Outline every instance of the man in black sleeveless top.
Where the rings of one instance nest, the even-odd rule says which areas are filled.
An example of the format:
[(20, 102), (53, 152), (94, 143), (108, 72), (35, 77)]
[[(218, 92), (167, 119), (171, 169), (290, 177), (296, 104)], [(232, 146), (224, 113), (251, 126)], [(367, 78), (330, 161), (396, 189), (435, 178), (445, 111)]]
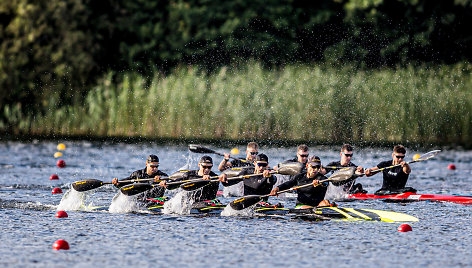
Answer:
[(401, 166), (389, 169), (383, 170), (383, 183), (381, 188), (374, 193), (378, 195), (397, 194), (407, 192), (411, 192), (415, 193), (417, 191), (413, 188), (409, 187), (405, 187), (408, 179), (411, 172), (411, 168), (404, 160), (406, 153), (406, 149), (401, 145), (395, 145), (393, 151), (392, 156), (393, 160), (390, 160), (381, 162), (375, 167), (365, 170), (366, 176), (372, 176), (376, 174), (371, 172), (382, 168), (400, 164)]

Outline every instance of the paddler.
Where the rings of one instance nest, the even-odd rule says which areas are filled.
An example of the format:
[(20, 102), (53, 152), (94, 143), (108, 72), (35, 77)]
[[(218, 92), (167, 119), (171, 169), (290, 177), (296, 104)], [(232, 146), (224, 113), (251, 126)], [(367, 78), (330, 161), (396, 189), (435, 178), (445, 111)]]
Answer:
[[(295, 158), (284, 161), (283, 163), (292, 162), (298, 162), (304, 164), (302, 165), (306, 165), (307, 162), (309, 157), (309, 147), (307, 146), (308, 145), (302, 144), (297, 147), (297, 153)], [(274, 170), (277, 170), (278, 166), (278, 165), (273, 167)]]
[(236, 159), (230, 161), (230, 154), (226, 153), (224, 154), (224, 158), (218, 167), (219, 171), (223, 171), (230, 168), (237, 167), (253, 166), (253, 162), (258, 153), (259, 145), (255, 142), (249, 142), (247, 145), (246, 152), (246, 156), (245, 160), (247, 161), (243, 161)]
[(401, 145), (396, 145), (393, 149), (392, 158), (394, 159), (381, 162), (375, 167), (371, 168), (365, 170), (365, 176), (372, 176), (376, 174), (374, 171), (382, 168), (400, 164), (401, 166), (396, 167), (388, 169), (382, 171), (383, 175), (383, 183), (381, 188), (375, 192), (376, 195), (399, 194), (399, 193), (410, 192), (416, 193), (416, 189), (409, 187), (405, 187), (408, 179), (411, 172), (411, 169), (407, 162), (404, 161), (406, 153), (405, 147)]
[[(187, 172), (180, 178), (175, 181), (178, 181), (196, 179), (210, 180), (210, 177), (214, 177), (218, 176), (218, 175), (211, 170), (213, 166), (213, 159), (209, 156), (205, 155), (200, 159), (198, 164), (199, 168), (198, 170), (191, 170)], [(211, 200), (215, 199), (216, 197), (219, 186), (219, 181), (215, 181), (195, 191), (193, 195), (194, 202), (199, 202)], [(159, 185), (166, 188), (166, 181), (161, 181)], [(220, 175), (221, 178), (224, 175)]]
[[(306, 144), (302, 144), (297, 147), (297, 153), (295, 158), (287, 160), (281, 163), (298, 162), (302, 164), (303, 164), (303, 166), (302, 173), (307, 171), (305, 167), (309, 157), (309, 148)], [(290, 180), (294, 177), (293, 175), (287, 177), (283, 176), (279, 177), (279, 179), (278, 184), (280, 184), (286, 181), (286, 180)], [(274, 171), (278, 169), (279, 165), (277, 165), (273, 167)]]
[(349, 144), (344, 144), (341, 148), (340, 155), (342, 160), (329, 163), (327, 167), (335, 167), (332, 169), (323, 169), (322, 173), (324, 174), (328, 173), (332, 171), (334, 172), (342, 168), (351, 167), (356, 167), (355, 175), (354, 175), (349, 179), (340, 183), (331, 182), (335, 186), (340, 186), (342, 185), (344, 192), (351, 194), (360, 193), (367, 193), (367, 191), (363, 189), (362, 185), (359, 183), (355, 184), (356, 178), (361, 175), (362, 175), (364, 171), (362, 166), (358, 166), (351, 162), (353, 155), (353, 147)]
[[(136, 183), (145, 183), (147, 182), (152, 184), (159, 182), (161, 177), (168, 177), (168, 175), (158, 169), (159, 165), (159, 158), (155, 155), (152, 154), (147, 157), (146, 164), (146, 168), (135, 171), (128, 177), (124, 179), (120, 180), (116, 178), (113, 179), (112, 182), (116, 187), (121, 187), (128, 184), (132, 184), (129, 182), (121, 183), (120, 181), (129, 180), (151, 179), (153, 180), (141, 181), (136, 181)], [(144, 201), (148, 199), (156, 198), (164, 196), (165, 188), (157, 186), (141, 194), (137, 197), (139, 201)]]
[(291, 179), (272, 189), (271, 194), (272, 196), (277, 195), (277, 192), (288, 189), (292, 187), (311, 183), (314, 185), (308, 187), (297, 189), (297, 202), (296, 209), (303, 209), (326, 206), (330, 206), (330, 202), (324, 199), (328, 186), (328, 182), (319, 183), (322, 180), (327, 178), (320, 173), (322, 166), (320, 158), (316, 156), (311, 156), (308, 160), (306, 164), (307, 171), (303, 173), (299, 174), (295, 176)]
[[(255, 157), (254, 164), (254, 168), (245, 169), (237, 176), (255, 174), (261, 174), (257, 176), (248, 177), (243, 179), (237, 180), (227, 180), (226, 174), (222, 174), (219, 179), (225, 187), (233, 185), (243, 181), (243, 195), (265, 195), (270, 193), (277, 180), (277, 178), (270, 173), (269, 168), (269, 161), (267, 155), (263, 154), (259, 154)], [(262, 202), (258, 204), (265, 207), (270, 206), (267, 202)], [(268, 197), (263, 200), (267, 201)]]

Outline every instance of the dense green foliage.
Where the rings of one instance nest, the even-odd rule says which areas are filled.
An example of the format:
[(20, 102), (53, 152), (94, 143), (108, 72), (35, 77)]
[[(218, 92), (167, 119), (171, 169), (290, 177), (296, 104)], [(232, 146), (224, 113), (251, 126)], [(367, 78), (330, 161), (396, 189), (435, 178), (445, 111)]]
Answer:
[(192, 68), (181, 69), (165, 77), (156, 74), (148, 86), (143, 76), (136, 74), (127, 75), (120, 84), (112, 84), (111, 74), (87, 95), (85, 105), (77, 104), (65, 107), (50, 106), (45, 116), (33, 118), (28, 124), (32, 129), (21, 129), (27, 132), (37, 134), (48, 134), (51, 129), (57, 134), (64, 134), (184, 138), (281, 139), (297, 140), (373, 142), (421, 142), (432, 143), (445, 142), (470, 144), (472, 136), (472, 65), (457, 64), (449, 67), (416, 69), (411, 67), (396, 70), (358, 71), (351, 66), (340, 69), (324, 66), (311, 67), (301, 66), (288, 66), (278, 71), (268, 71), (253, 62), (239, 70), (221, 69), (208, 77)]
[(319, 64), (332, 66), (333, 75), (348, 68), (357, 73), (369, 72), (379, 68), (390, 67), (420, 68), (426, 64), (430, 66), (470, 61), (472, 57), (472, 34), (468, 27), (472, 24), (472, 0), (438, 1), (396, 0), (329, 0), (317, 1), (295, 0), (284, 1), (278, 0), (227, 1), (189, 0), (162, 1), (142, 0), (10, 0), (0, 2), (0, 131), (29, 130), (28, 124), (51, 113), (51, 107), (67, 109), (79, 107), (87, 102), (86, 96), (97, 93), (103, 79), (118, 87), (126, 81), (128, 73), (139, 73), (146, 91), (156, 73), (188, 76), (174, 70), (180, 66), (193, 65), (195, 74), (219, 72), (223, 66), (246, 68), (248, 60), (254, 60), (275, 75), (287, 65), (300, 64), (308, 65)]

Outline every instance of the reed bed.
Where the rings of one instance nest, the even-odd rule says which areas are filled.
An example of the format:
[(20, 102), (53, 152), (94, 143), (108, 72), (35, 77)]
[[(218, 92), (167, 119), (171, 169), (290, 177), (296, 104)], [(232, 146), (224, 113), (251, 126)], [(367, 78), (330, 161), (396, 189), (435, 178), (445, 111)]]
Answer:
[(291, 65), (277, 70), (267, 70), (254, 61), (241, 68), (223, 68), (209, 76), (192, 67), (180, 68), (165, 77), (157, 73), (151, 78), (132, 73), (124, 74), (119, 84), (113, 81), (114, 74), (108, 74), (87, 95), (84, 103), (77, 103), (71, 106), (57, 107), (58, 97), (52, 95), (47, 113), (20, 119), (20, 131), (35, 134), (82, 135), (105, 136), (135, 136), (169, 138), (200, 138), (300, 140), (342, 142), (407, 142), (472, 144), (472, 65), (467, 63), (453, 65), (417, 68), (413, 67), (375, 70), (359, 70), (348, 66), (337, 68), (324, 65), (312, 66)]

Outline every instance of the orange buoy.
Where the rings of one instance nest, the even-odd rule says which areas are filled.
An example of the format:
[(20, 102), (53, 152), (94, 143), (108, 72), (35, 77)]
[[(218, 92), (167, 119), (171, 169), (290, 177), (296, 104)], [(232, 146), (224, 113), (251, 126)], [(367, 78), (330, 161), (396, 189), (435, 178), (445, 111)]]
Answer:
[(58, 194), (63, 193), (62, 189), (58, 187), (57, 187), (52, 190), (52, 194)]
[(57, 174), (52, 174), (49, 178), (49, 180), (58, 180), (59, 178)]
[(63, 168), (67, 165), (66, 164), (65, 161), (61, 159), (59, 160), (58, 160), (56, 164), (58, 166), (56, 167)]
[(60, 240), (56, 240), (53, 245), (53, 249), (56, 250), (69, 250), (69, 246), (68, 242), (62, 239), (58, 239)]
[(449, 164), (447, 168), (450, 170), (455, 170), (456, 168), (457, 167), (453, 164)]
[(230, 153), (233, 155), (238, 155), (239, 153), (239, 149), (237, 148), (233, 148)]
[(410, 225), (406, 224), (402, 224), (398, 227), (398, 231), (401, 232), (407, 232), (412, 231), (412, 227)]
[(64, 155), (60, 152), (56, 152), (55, 154), (54, 152), (54, 158), (58, 158), (63, 156)]
[(68, 214), (64, 211), (58, 211), (55, 216), (55, 217), (60, 218), (64, 218), (68, 217)]
[(66, 149), (66, 148), (65, 144), (61, 143), (57, 145), (57, 150), (61, 151)]

